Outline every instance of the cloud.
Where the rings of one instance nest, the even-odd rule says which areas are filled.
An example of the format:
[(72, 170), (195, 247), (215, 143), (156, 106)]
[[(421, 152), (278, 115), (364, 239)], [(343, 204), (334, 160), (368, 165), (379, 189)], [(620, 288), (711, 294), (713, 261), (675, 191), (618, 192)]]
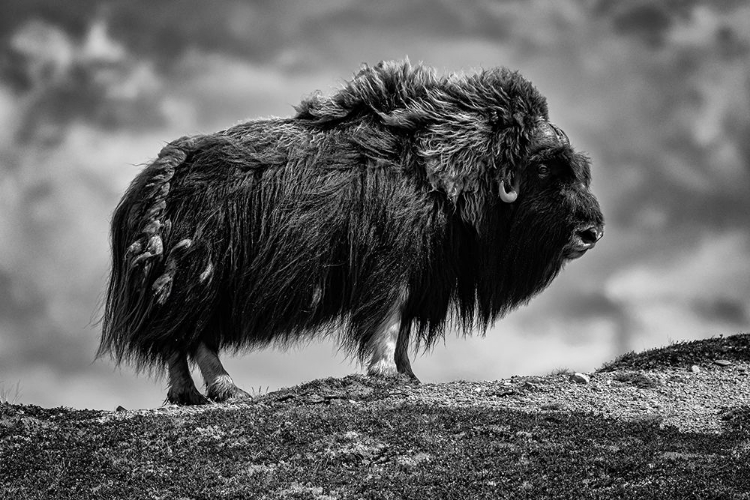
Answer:
[(738, 232), (716, 234), (708, 233), (703, 236), (697, 247), (677, 250), (668, 256), (664, 256), (657, 262), (638, 262), (622, 269), (612, 276), (606, 286), (608, 296), (616, 301), (637, 302), (689, 301), (705, 297), (721, 297), (750, 296), (750, 261), (747, 257), (750, 252), (750, 248), (747, 234)]
[[(590, 254), (570, 265), (545, 293), (497, 324), (485, 339), (449, 339), (430, 356), (416, 358), (415, 367), (425, 380), (498, 377), (516, 373), (543, 373), (555, 368), (593, 369), (613, 354), (613, 349), (651, 347), (668, 340), (747, 330), (750, 267), (750, 230), (748, 226), (750, 174), (750, 82), (747, 64), (750, 44), (750, 7), (714, 8), (712, 2), (694, 2), (677, 9), (651, 8), (647, 2), (598, 2), (594, 8), (577, 1), (523, 3), (467, 1), (458, 8), (451, 2), (272, 2), (256, 3), (218, 2), (160, 3), (158, 7), (120, 1), (99, 9), (94, 2), (51, 4), (40, 10), (35, 2), (12, 1), (0, 24), (0, 123), (0, 264), (0, 378), (13, 381), (21, 375), (24, 393), (40, 404), (64, 404), (53, 392), (62, 391), (69, 375), (71, 404), (112, 407), (118, 393), (127, 407), (138, 407), (139, 387), (161, 387), (126, 370), (116, 375), (89, 367), (98, 331), (89, 325), (104, 287), (109, 258), (108, 219), (126, 185), (165, 143), (181, 135), (215, 131), (247, 118), (289, 114), (301, 97), (319, 88), (325, 93), (353, 74), (361, 63), (408, 56), (448, 72), (503, 64), (520, 70), (548, 97), (552, 117), (594, 161), (593, 189), (601, 201), (608, 222), (607, 235)], [(259, 353), (229, 361), (243, 385), (285, 386), (311, 377), (347, 373), (355, 369), (326, 345), (286, 355)]]
[(748, 328), (750, 287), (750, 240), (745, 232), (734, 231), (720, 234), (706, 233), (696, 247), (685, 247), (681, 249), (671, 249), (671, 253), (649, 262), (637, 261), (624, 266), (611, 276), (605, 286), (605, 293), (609, 299), (627, 309), (637, 322), (634, 333), (642, 338), (649, 337), (678, 339), (726, 333), (735, 333)]

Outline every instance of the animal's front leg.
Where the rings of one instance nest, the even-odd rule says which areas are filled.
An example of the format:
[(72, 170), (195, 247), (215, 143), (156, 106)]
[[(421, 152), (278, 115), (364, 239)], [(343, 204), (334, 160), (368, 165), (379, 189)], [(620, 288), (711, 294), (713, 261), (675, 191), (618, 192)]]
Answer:
[(251, 395), (236, 386), (219, 359), (217, 351), (209, 348), (205, 343), (201, 342), (195, 354), (194, 358), (198, 365), (206, 384), (207, 397), (215, 402), (224, 402), (229, 400), (252, 399)]
[(409, 358), (408, 357), (408, 350), (411, 330), (409, 325), (401, 325), (400, 323), (399, 327), (395, 350), (395, 362), (398, 373), (407, 377), (412, 381), (416, 383), (420, 382), (419, 380), (412, 370)]
[(393, 314), (375, 334), (371, 340), (369, 346), (371, 357), (367, 371), (368, 375), (375, 376), (394, 376), (398, 374), (398, 371), (395, 359), (397, 340), (400, 322), (400, 314)]
[(401, 320), (401, 305), (393, 309), (391, 313), (383, 323), (370, 342), (369, 349), (371, 353), (371, 358), (367, 368), (368, 375), (375, 376), (392, 376), (403, 375), (414, 381), (420, 382), (412, 371), (408, 355), (410, 327), (406, 325), (402, 327)]

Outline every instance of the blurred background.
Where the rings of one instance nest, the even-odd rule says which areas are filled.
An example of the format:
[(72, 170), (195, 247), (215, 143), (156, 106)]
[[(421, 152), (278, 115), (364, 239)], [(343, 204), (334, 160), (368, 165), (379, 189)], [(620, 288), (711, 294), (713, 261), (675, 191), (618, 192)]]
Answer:
[[(209, 133), (251, 118), (290, 115), (301, 98), (316, 90), (332, 92), (357, 71), (361, 63), (404, 58), (436, 67), (441, 73), (504, 65), (521, 71), (548, 98), (551, 117), (593, 161), (593, 186), (607, 218), (607, 235), (593, 251), (570, 265), (545, 293), (496, 324), (486, 337), (449, 337), (428, 355), (417, 355), (412, 364), (423, 382), (496, 379), (514, 375), (545, 374), (560, 368), (589, 372), (618, 354), (688, 340), (750, 331), (750, 6), (745, 1), (493, 0), (425, 0), (211, 1), (3, 0), (0, 18), (0, 394), (17, 403), (102, 409), (156, 407), (163, 402), (166, 384), (95, 357), (99, 332), (97, 322), (108, 269), (110, 215), (127, 185), (167, 142), (185, 134)], [(326, 341), (284, 352), (267, 350), (227, 359), (234, 381), (249, 391), (267, 391), (320, 377), (341, 376), (362, 369)]]

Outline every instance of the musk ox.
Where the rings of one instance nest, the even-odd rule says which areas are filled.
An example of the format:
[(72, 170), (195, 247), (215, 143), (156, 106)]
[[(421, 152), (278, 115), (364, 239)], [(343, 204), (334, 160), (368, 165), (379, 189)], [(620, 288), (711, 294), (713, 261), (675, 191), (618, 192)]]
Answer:
[[(118, 362), (133, 362), (137, 369), (168, 369), (168, 402), (196, 404), (248, 396), (232, 380), (219, 361), (218, 351), (291, 344), (318, 335), (333, 335), (375, 375), (403, 374), (415, 379), (408, 357), (409, 343), (429, 347), (450, 327), (465, 333), (483, 331), (498, 318), (544, 289), (568, 260), (582, 256), (603, 235), (603, 216), (590, 187), (589, 159), (572, 148), (564, 131), (549, 122), (546, 99), (519, 73), (499, 68), (444, 76), (406, 61), (366, 66), (333, 95), (314, 94), (297, 106), (295, 117), (252, 120), (214, 134), (184, 137), (170, 143), (133, 181), (115, 211), (112, 222), (112, 262), (99, 355), (109, 353)], [(197, 363), (206, 382), (206, 397), (197, 390), (189, 372), (189, 360)]]

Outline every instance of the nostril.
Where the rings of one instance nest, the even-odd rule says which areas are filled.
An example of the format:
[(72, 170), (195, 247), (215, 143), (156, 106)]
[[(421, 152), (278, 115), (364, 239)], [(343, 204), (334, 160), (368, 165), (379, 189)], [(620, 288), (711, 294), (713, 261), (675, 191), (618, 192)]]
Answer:
[(594, 245), (602, 236), (602, 232), (595, 228), (596, 227), (592, 227), (584, 230), (578, 231), (578, 236), (580, 237), (584, 244), (590, 245)]

